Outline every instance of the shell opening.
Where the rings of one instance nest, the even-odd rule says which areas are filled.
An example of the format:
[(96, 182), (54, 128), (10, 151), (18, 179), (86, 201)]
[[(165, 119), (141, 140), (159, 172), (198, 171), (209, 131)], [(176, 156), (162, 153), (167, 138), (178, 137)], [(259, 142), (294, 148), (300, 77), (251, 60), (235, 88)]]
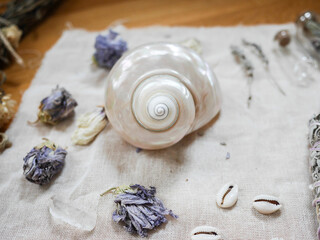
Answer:
[(268, 202), (275, 205), (280, 205), (280, 203), (279, 202), (275, 200), (262, 199), (258, 199), (253, 202)]

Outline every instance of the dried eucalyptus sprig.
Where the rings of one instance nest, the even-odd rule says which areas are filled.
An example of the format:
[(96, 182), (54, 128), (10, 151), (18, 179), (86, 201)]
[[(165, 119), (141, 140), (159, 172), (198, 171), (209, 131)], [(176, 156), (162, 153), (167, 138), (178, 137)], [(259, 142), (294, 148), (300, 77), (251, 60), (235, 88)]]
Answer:
[(269, 78), (279, 91), (284, 95), (286, 94), (271, 74), (269, 70), (269, 61), (264, 52), (263, 51), (261, 46), (255, 43), (246, 41), (244, 38), (242, 41), (245, 46), (249, 46), (250, 47), (254, 50), (253, 52), (260, 58), (263, 63), (265, 70), (269, 73), (270, 77)]
[(100, 67), (111, 69), (113, 66), (123, 54), (127, 49), (127, 43), (123, 40), (120, 38), (118, 33), (110, 29), (108, 34), (106, 36), (98, 35), (96, 38), (95, 47), (96, 51), (93, 56), (93, 60), (95, 64), (96, 64)]
[(71, 138), (73, 144), (80, 145), (84, 145), (88, 144), (93, 141), (96, 136), (104, 129), (107, 124), (108, 120), (105, 112), (105, 108), (103, 107), (97, 107), (93, 112), (87, 113), (81, 116), (77, 121), (77, 128), (74, 132)]
[(161, 200), (155, 197), (156, 189), (155, 187), (151, 187), (148, 189), (140, 185), (136, 184), (129, 186), (124, 186), (112, 188), (100, 195), (102, 196), (108, 193), (112, 193), (116, 196), (114, 201), (117, 205), (117, 208), (114, 212), (112, 217), (114, 221), (118, 223), (123, 222), (126, 230), (130, 233), (138, 233), (142, 237), (147, 237), (147, 231), (156, 228), (167, 221), (166, 215), (170, 215), (174, 218), (179, 218), (172, 211), (165, 208)]
[[(310, 154), (309, 158), (311, 174), (312, 174), (312, 178), (314, 182), (313, 187), (313, 191), (315, 198), (313, 201), (313, 206), (316, 207), (316, 211), (318, 222), (320, 223), (320, 211), (319, 213), (320, 207), (320, 114), (318, 115), (313, 117), (309, 122), (309, 136)], [(320, 240), (320, 224), (318, 230), (317, 232), (318, 238)]]
[(248, 81), (249, 93), (248, 99), (247, 102), (249, 108), (252, 99), (252, 95), (251, 90), (254, 77), (253, 70), (254, 72), (254, 68), (251, 62), (245, 55), (242, 50), (238, 47), (233, 45), (231, 45), (231, 51), (234, 56), (236, 60), (243, 68)]
[(56, 89), (53, 89), (51, 95), (50, 95), (42, 100), (40, 106), (39, 105), (38, 119), (36, 122), (41, 121), (39, 122), (47, 123), (53, 125), (57, 124), (60, 121), (72, 115), (74, 111), (74, 108), (78, 105), (76, 101), (71, 95), (68, 91), (63, 88), (59, 88), (57, 85)]
[(61, 172), (65, 162), (65, 158), (67, 154), (67, 151), (49, 140), (44, 138), (44, 142), (33, 148), (23, 159), (24, 163), (23, 168), (24, 174), (27, 180), (34, 183), (41, 185), (49, 183), (55, 175)]

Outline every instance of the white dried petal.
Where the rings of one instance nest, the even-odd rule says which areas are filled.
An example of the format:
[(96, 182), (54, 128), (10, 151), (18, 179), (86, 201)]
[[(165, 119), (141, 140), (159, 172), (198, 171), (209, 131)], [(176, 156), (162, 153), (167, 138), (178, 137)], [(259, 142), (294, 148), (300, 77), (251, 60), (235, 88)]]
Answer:
[(200, 41), (194, 38), (190, 38), (190, 39), (185, 40), (181, 42), (180, 41), (180, 45), (182, 45), (183, 46), (191, 49), (198, 53), (199, 55), (202, 54), (202, 47)]
[(73, 144), (80, 145), (85, 145), (90, 143), (105, 127), (108, 121), (103, 107), (98, 107), (95, 111), (82, 115), (77, 121), (77, 128), (74, 132), (71, 138)]
[(230, 182), (226, 184), (219, 190), (219, 191), (216, 197), (216, 202), (219, 207), (224, 208), (229, 208), (233, 206), (237, 201), (238, 197), (238, 185), (231, 182)]
[(5, 27), (1, 29), (4, 35), (10, 43), (14, 48), (18, 48), (20, 40), (22, 35), (22, 31), (15, 25), (12, 25), (8, 27)]
[(268, 195), (259, 195), (255, 197), (253, 201), (253, 207), (259, 212), (263, 214), (270, 214), (275, 212), (279, 210), (282, 206), (279, 201), (277, 197), (272, 196)]
[(63, 222), (71, 225), (80, 229), (87, 231), (91, 231), (95, 228), (97, 215), (96, 208), (98, 201), (95, 199), (92, 200), (94, 207), (91, 209), (86, 209), (86, 210), (78, 208), (75, 203), (70, 200), (62, 200), (56, 197), (52, 197), (49, 202), (49, 211), (52, 217), (59, 222)]
[(221, 240), (223, 239), (222, 236), (217, 228), (209, 226), (197, 226), (191, 233), (191, 239), (194, 240)]

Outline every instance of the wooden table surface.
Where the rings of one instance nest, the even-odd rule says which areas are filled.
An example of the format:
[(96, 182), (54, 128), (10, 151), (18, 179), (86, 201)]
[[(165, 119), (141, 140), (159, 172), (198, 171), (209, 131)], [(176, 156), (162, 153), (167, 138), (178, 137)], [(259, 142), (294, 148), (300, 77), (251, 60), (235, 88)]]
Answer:
[(62, 0), (61, 4), (39, 25), (22, 40), (18, 50), (19, 54), (25, 59), (27, 66), (23, 68), (15, 64), (6, 69), (7, 81), (3, 87), (6, 92), (12, 94), (13, 98), (19, 103), (23, 93), (29, 86), (38, 68), (41, 63), (41, 59), (45, 53), (59, 38), (64, 30), (71, 27), (78, 28), (84, 28), (90, 30), (103, 30), (114, 21), (122, 19), (127, 21), (123, 24), (129, 27), (139, 27), (151, 25), (186, 26), (227, 26), (243, 24), (243, 25), (266, 24), (285, 23), (294, 21), (299, 13), (307, 10), (311, 10), (320, 13), (320, 0)]

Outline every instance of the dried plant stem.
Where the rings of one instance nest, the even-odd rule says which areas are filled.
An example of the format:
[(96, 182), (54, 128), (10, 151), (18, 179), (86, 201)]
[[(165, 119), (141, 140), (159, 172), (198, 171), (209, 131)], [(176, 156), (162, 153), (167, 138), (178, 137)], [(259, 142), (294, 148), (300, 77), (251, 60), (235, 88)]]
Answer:
[(111, 188), (99, 195), (101, 196), (101, 197), (112, 192), (113, 191), (117, 189), (117, 187), (112, 187), (114, 188)]
[(249, 94), (247, 102), (249, 108), (251, 103), (252, 97), (252, 84), (254, 79), (254, 75), (253, 72), (254, 68), (252, 64), (239, 47), (235, 46), (231, 46), (231, 51), (237, 61), (242, 67), (244, 71), (247, 78), (248, 86), (249, 90)]
[(24, 63), (23, 59), (21, 58), (11, 45), (1, 30), (0, 31), (0, 39), (3, 43), (4, 45), (7, 49), (12, 55), (15, 59), (17, 63), (23, 67), (25, 66)]

